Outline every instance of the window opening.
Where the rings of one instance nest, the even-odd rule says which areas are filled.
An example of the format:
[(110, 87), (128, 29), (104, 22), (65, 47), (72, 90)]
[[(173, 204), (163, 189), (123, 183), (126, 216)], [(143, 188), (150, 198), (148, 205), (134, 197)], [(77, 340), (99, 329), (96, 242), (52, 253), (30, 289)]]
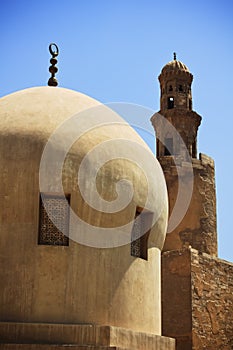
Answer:
[[(63, 196), (55, 194), (46, 194), (44, 193), (40, 195), (39, 225), (39, 232), (38, 243), (42, 245), (52, 245), (69, 246), (69, 213), (70, 195)], [(50, 215), (51, 216), (53, 220), (50, 219)], [(43, 196), (43, 201), (41, 200)]]
[(197, 157), (196, 144), (196, 140), (195, 140), (192, 145), (192, 158), (196, 158)]
[[(136, 210), (135, 218), (132, 231), (131, 234), (131, 256), (147, 260), (147, 256), (148, 246), (147, 248), (148, 239), (152, 222), (152, 215), (154, 215), (150, 212), (141, 212), (138, 210)], [(144, 234), (144, 231), (148, 231), (146, 232)]]
[(181, 85), (179, 85), (179, 92), (183, 92), (183, 86)]
[(192, 110), (192, 101), (193, 100), (189, 99), (189, 110)]
[(168, 109), (170, 109), (174, 108), (174, 97), (168, 97)]
[(169, 156), (173, 154), (173, 139), (171, 138), (165, 138), (165, 150), (164, 154), (165, 156)]

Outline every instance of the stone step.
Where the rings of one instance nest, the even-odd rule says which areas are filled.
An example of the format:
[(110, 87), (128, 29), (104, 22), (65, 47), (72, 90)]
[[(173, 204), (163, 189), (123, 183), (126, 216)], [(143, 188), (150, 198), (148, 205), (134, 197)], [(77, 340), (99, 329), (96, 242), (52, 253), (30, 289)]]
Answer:
[[(175, 350), (175, 340), (170, 338), (148, 333), (138, 332), (118, 327), (111, 326), (84, 324), (57, 324), (35, 323), (0, 322), (0, 343), (9, 344), (56, 344), (65, 348), (65, 344), (71, 344), (66, 346), (67, 348), (71, 347), (72, 350), (81, 349), (81, 350), (92, 349), (114, 349), (152, 350)], [(3, 349), (12, 349), (6, 347)], [(35, 346), (32, 350), (37, 349)], [(46, 349), (45, 348), (37, 348), (39, 349)]]
[(84, 345), (64, 344), (13, 344), (7, 343), (9, 344), (0, 344), (0, 350), (132, 350), (130, 349), (115, 347), (107, 347), (91, 345)]

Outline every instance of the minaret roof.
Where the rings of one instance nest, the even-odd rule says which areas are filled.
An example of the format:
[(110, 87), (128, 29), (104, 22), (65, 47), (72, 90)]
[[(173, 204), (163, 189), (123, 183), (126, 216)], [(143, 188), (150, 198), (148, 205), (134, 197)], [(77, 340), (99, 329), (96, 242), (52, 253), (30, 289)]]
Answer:
[(182, 62), (177, 60), (176, 57), (176, 53), (174, 53), (174, 59), (166, 64), (162, 69), (161, 74), (164, 74), (174, 72), (181, 72), (181, 71), (190, 73), (190, 72), (187, 66)]

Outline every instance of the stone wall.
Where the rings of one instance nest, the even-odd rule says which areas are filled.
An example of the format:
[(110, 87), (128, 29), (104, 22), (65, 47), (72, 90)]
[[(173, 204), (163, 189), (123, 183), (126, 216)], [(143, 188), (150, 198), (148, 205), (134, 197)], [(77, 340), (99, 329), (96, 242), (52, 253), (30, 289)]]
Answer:
[(192, 249), (191, 260), (191, 273), (192, 295), (192, 318), (193, 350), (215, 349), (222, 350), (229, 350), (233, 349), (233, 264), (226, 261), (211, 257), (206, 254), (200, 254), (196, 251)]
[(177, 344), (176, 350), (192, 350), (192, 316), (191, 312), (192, 308), (191, 301), (191, 280), (190, 250), (187, 249), (182, 251), (174, 251), (164, 252), (162, 255), (162, 334), (165, 336), (175, 337)]
[(191, 248), (187, 248), (179, 251), (171, 251), (162, 253), (162, 334), (176, 339), (177, 343), (177, 350), (233, 350), (233, 264), (209, 255), (205, 253), (201, 253), (196, 250)]
[[(217, 256), (217, 242), (216, 219), (216, 203), (214, 161), (206, 155), (200, 154), (200, 160), (192, 159), (193, 178), (190, 172), (190, 164), (183, 162), (179, 163), (179, 159), (176, 159), (177, 167), (174, 164), (173, 157), (163, 157), (159, 159), (161, 165), (163, 169), (167, 184), (169, 201), (169, 210), (171, 215), (177, 199), (178, 189), (183, 191), (182, 196), (185, 201), (188, 195), (187, 190), (193, 186), (191, 201), (184, 217), (175, 229), (167, 235), (163, 251), (176, 250), (181, 250), (190, 246), (198, 251)], [(179, 171), (179, 180), (177, 173)]]

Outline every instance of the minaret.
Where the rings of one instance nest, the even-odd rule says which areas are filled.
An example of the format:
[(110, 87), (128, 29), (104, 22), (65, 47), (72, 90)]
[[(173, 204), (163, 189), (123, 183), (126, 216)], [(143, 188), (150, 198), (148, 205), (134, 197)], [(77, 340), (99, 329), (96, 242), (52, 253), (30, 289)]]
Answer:
[[(197, 133), (202, 117), (193, 110), (191, 86), (193, 77), (186, 65), (176, 59), (176, 54), (174, 54), (174, 59), (163, 67), (161, 73), (158, 78), (160, 83), (161, 94), (160, 101), (160, 111), (152, 116), (151, 120), (156, 133), (156, 151), (157, 157), (164, 171), (168, 190), (171, 220), (164, 248), (165, 251), (181, 249), (185, 247), (191, 246), (199, 251), (217, 256), (216, 213), (215, 184), (214, 175), (214, 161), (206, 155), (200, 154), (197, 160)], [(186, 201), (186, 209), (182, 215), (181, 208)]]
[[(160, 102), (160, 112), (175, 128), (182, 138), (190, 156), (196, 159), (197, 155), (197, 145), (196, 141), (198, 128), (201, 122), (201, 116), (192, 110), (192, 98), (191, 87), (193, 76), (182, 62), (176, 60), (176, 55), (174, 52), (174, 60), (165, 65), (159, 77), (161, 93)], [(164, 130), (158, 127), (156, 129), (158, 142), (157, 143), (157, 156), (158, 158), (169, 155), (182, 156), (184, 161), (187, 156), (181, 144), (175, 135), (164, 134)]]
[(214, 161), (209, 157), (200, 153), (197, 158), (197, 133), (202, 118), (193, 109), (191, 87), (193, 76), (182, 62), (177, 61), (175, 54), (174, 59), (164, 66), (159, 77), (161, 92), (160, 111), (152, 116), (151, 120), (156, 133), (157, 157), (162, 167), (165, 177), (168, 191), (170, 215), (168, 229), (161, 259), (162, 299), (162, 335), (176, 339), (176, 350), (233, 349), (232, 290), (233, 283), (232, 274), (232, 265), (218, 258), (217, 253), (216, 208), (215, 177)]

